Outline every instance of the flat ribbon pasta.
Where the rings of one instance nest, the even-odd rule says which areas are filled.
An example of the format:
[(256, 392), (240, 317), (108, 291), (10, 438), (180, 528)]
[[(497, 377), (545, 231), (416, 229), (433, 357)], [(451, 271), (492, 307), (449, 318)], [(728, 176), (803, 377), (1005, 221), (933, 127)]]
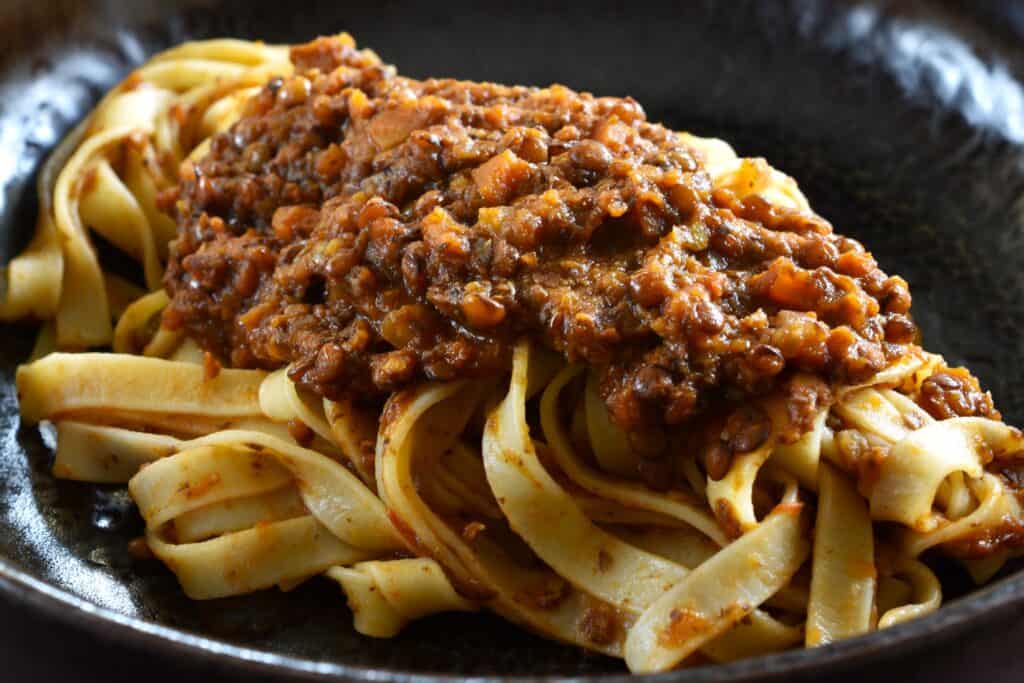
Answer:
[(640, 484), (609, 476), (586, 466), (575, 454), (569, 439), (558, 418), (558, 401), (562, 390), (583, 369), (579, 366), (568, 366), (553, 378), (542, 396), (540, 409), (542, 429), (550, 447), (552, 457), (560, 468), (575, 484), (599, 497), (615, 501), (628, 508), (634, 508), (676, 519), (699, 530), (720, 545), (725, 545), (726, 539), (716, 521), (700, 506), (680, 495), (660, 494)]
[(810, 599), (807, 610), (806, 645), (811, 646), (821, 645), (868, 632), (871, 628), (875, 597), (876, 574), (873, 529), (867, 506), (852, 484), (830, 465), (822, 464), (819, 471), (819, 496), (814, 540)]
[[(138, 297), (123, 309), (114, 331), (113, 350), (118, 353), (140, 353), (145, 356), (175, 359), (173, 356), (186, 339), (182, 330), (171, 330), (162, 326), (159, 316), (170, 302), (165, 291), (161, 289)], [(202, 360), (207, 359), (201, 352)]]
[(776, 443), (771, 452), (769, 462), (778, 466), (796, 477), (802, 486), (816, 492), (819, 478), (819, 464), (822, 452), (822, 445), (826, 432), (826, 422), (829, 410), (821, 409), (815, 417), (810, 430), (792, 444)]
[[(335, 536), (352, 545), (379, 552), (393, 552), (404, 547), (389, 520), (383, 504), (358, 478), (337, 462), (322, 454), (299, 446), (266, 433), (246, 430), (224, 430), (188, 442), (187, 447), (223, 446), (237, 451), (267, 454), (291, 473), (307, 507)], [(155, 466), (165, 464), (166, 459), (149, 467), (140, 474)]]
[(409, 622), (427, 615), (447, 611), (472, 611), (477, 608), (475, 604), (459, 595), (451, 585), (441, 567), (435, 561), (423, 558), (362, 562), (350, 568), (334, 567), (325, 572), (327, 576), (337, 581), (343, 587), (354, 615), (355, 628), (362, 634), (382, 638), (393, 637)]
[(127, 483), (143, 465), (173, 454), (179, 450), (181, 441), (171, 436), (129, 430), (66, 420), (56, 422), (57, 434), (57, 448), (53, 471), (56, 476), (66, 479), (96, 483)]
[(192, 599), (203, 600), (243, 594), (307, 578), (333, 566), (347, 564), (372, 557), (372, 553), (348, 545), (331, 535), (311, 514), (287, 520), (260, 524), (251, 528), (197, 543), (177, 544), (168, 543), (157, 533), (148, 533), (146, 539), (151, 551), (173, 571), (186, 594)]
[[(623, 614), (638, 618), (668, 590), (686, 581), (689, 572), (686, 567), (626, 542), (595, 525), (545, 470), (530, 439), (525, 416), (526, 391), (530, 349), (529, 343), (520, 343), (516, 348), (509, 391), (503, 400), (491, 413), (485, 429), (483, 454), (489, 482), (511, 526), (543, 560), (572, 585), (612, 605)], [(751, 645), (733, 644), (745, 636), (741, 632), (724, 635), (719, 657)], [(751, 627), (765, 630), (766, 617), (759, 615)], [(737, 623), (736, 617), (713, 635), (719, 635)], [(771, 640), (765, 637), (757, 644), (763, 649)], [(791, 634), (786, 628), (780, 635), (784, 639)], [(631, 625), (628, 619), (624, 625), (631, 634)], [(753, 604), (745, 613), (753, 611), (757, 604)]]
[[(225, 369), (215, 377), (206, 377), (203, 366), (123, 354), (97, 353), (53, 353), (33, 363), (20, 366), (16, 375), (16, 380), (23, 418), (31, 425), (45, 419), (79, 419), (123, 426), (164, 426), (172, 432), (203, 433), (240, 419), (262, 417), (257, 397), (265, 373), (260, 371)], [(174, 417), (190, 417), (188, 421), (174, 421)]]
[(0, 320), (15, 320), (27, 318), (51, 320), (54, 343), (56, 339), (56, 324), (52, 320), (59, 307), (64, 264), (63, 254), (53, 210), (52, 188), (61, 169), (80, 141), (85, 129), (83, 122), (77, 126), (57, 147), (49, 156), (41, 168), (36, 185), (39, 202), (39, 214), (34, 235), (26, 248), (0, 271), (0, 284), (4, 285), (0, 299)]
[(267, 376), (261, 385), (259, 395), (260, 406), (263, 413), (272, 419), (283, 422), (291, 420), (299, 420), (325, 440), (330, 441), (334, 439), (334, 434), (323, 413), (321, 402), (302, 395), (288, 377), (286, 368), (274, 372)]
[(641, 616), (630, 631), (623, 649), (626, 662), (632, 672), (665, 671), (684, 659), (707, 642), (723, 633), (789, 582), (809, 554), (809, 545), (803, 536), (800, 518), (801, 504), (784, 503), (756, 527), (706, 561), (652, 604)]
[(594, 455), (602, 470), (608, 473), (626, 477), (635, 477), (637, 470), (637, 459), (629, 443), (628, 436), (622, 429), (613, 423), (606, 407), (598, 393), (596, 375), (589, 373), (587, 377), (584, 399), (585, 416), (589, 439)]
[(577, 587), (618, 607), (642, 609), (685, 575), (678, 565), (629, 545), (595, 526), (548, 474), (538, 460), (528, 433), (525, 417), (525, 391), (529, 352), (529, 345), (521, 344), (516, 348), (509, 393), (489, 418), (485, 429), (483, 453), (488, 479), (499, 503), (513, 530), (527, 541), (534, 551), (561, 576)]
[(39, 179), (40, 215), (34, 239), (6, 269), (6, 287), (0, 303), (0, 319), (10, 320), (30, 316), (56, 319), (56, 346), (65, 350), (81, 350), (110, 343), (113, 333), (105, 279), (88, 231), (95, 231), (141, 265), (149, 290), (160, 288), (168, 241), (174, 237), (174, 223), (156, 208), (156, 194), (176, 181), (178, 165), (209, 136), (224, 129), (237, 119), (245, 100), (272, 76), (290, 72), (287, 48), (229, 40), (195, 42), (160, 54), (138, 69), (101, 101), (88, 120), (66, 139), (48, 161)]
[(871, 492), (870, 498), (872, 518), (898, 521), (920, 532), (929, 532), (941, 524), (931, 509), (942, 481), (955, 472), (961, 472), (973, 479), (980, 477), (983, 471), (981, 445), (996, 451), (1015, 451), (1024, 446), (1020, 433), (1001, 423), (981, 418), (956, 418), (936, 422), (910, 433), (893, 446), (888, 456), (882, 461), (878, 481)]
[(910, 590), (908, 598), (913, 601), (908, 604), (886, 610), (879, 619), (878, 628), (883, 629), (924, 615), (936, 610), (941, 603), (942, 597), (941, 585), (933, 572), (924, 564), (915, 560), (906, 560), (898, 568), (897, 573), (906, 576), (910, 582)]
[(594, 643), (579, 628), (589, 611), (599, 607), (599, 602), (568, 585), (554, 573), (530, 563), (525, 564), (512, 555), (485, 529), (470, 542), (431, 510), (419, 493), (414, 482), (414, 463), (431, 460), (450, 447), (472, 412), (472, 405), (481, 398), (465, 383), (456, 382), (444, 385), (427, 385), (415, 391), (395, 394), (384, 411), (380, 436), (378, 440), (376, 469), (379, 490), (397, 527), (416, 553), (434, 558), (454, 577), (456, 588), (464, 595), (472, 595), (502, 616), (554, 639), (587, 647), (615, 656), (620, 654), (618, 641)]
[[(400, 549), (402, 544), (393, 530), (381, 503), (358, 479), (330, 458), (261, 432), (228, 429), (179, 445), (180, 452), (148, 464), (129, 481), (129, 489), (147, 523), (147, 544), (176, 574), (188, 594), (197, 600), (243, 593), (276, 584), (291, 583), (322, 572), (335, 565), (343, 565)], [(166, 525), (181, 522), (184, 531), (167, 536)], [(300, 515), (290, 490), (296, 491), (303, 505)], [(217, 536), (205, 539), (200, 531)]]
[(755, 514), (753, 498), (755, 481), (763, 465), (768, 461), (774, 446), (774, 439), (769, 439), (764, 444), (750, 452), (734, 455), (731, 465), (726, 475), (717, 481), (708, 476), (706, 488), (707, 498), (721, 525), (725, 527), (729, 536), (737, 537), (759, 525)]

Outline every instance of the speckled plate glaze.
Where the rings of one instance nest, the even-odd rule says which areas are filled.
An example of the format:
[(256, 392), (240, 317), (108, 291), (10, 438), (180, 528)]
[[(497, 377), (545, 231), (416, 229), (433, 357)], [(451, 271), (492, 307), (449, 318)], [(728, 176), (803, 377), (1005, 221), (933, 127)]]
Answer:
[[(634, 95), (657, 121), (730, 140), (744, 155), (764, 155), (797, 178), (820, 213), (871, 247), (882, 266), (909, 279), (927, 346), (976, 371), (1011, 423), (1024, 424), (1024, 305), (1024, 87), (1024, 10), (1012, 3), (699, 2), (658, 4), (589, 2), (577, 9), (524, 0), (500, 14), (485, 3), (288, 3), (275, 1), (9, 0), (0, 11), (0, 216), (0, 254), (5, 260), (27, 241), (35, 218), (34, 178), (46, 153), (107, 89), (150, 53), (188, 38), (226, 35), (289, 42), (346, 29), (411, 76), (442, 75), (531, 84), (561, 82), (601, 94)], [(47, 437), (19, 424), (12, 371), (32, 346), (33, 328), (7, 325), (0, 333), (0, 588), (37, 608), (109, 637), (168, 652), (216, 659), (229, 667), (334, 680), (436, 682), (469, 676), (504, 678), (518, 676), (616, 679), (625, 672), (619, 663), (538, 639), (487, 615), (439, 616), (413, 625), (394, 641), (369, 640), (356, 634), (338, 588), (316, 580), (287, 595), (275, 592), (202, 604), (187, 600), (162, 565), (131, 560), (125, 542), (140, 533), (141, 523), (123, 489), (77, 485), (52, 479)], [(838, 645), (659, 676), (665, 682), (797, 680), (865, 662), (909, 655), (946, 644), (967, 629), (990, 629), (1024, 607), (1024, 573), (1011, 567), (991, 586), (971, 592), (961, 573), (947, 569), (948, 604), (934, 616)]]

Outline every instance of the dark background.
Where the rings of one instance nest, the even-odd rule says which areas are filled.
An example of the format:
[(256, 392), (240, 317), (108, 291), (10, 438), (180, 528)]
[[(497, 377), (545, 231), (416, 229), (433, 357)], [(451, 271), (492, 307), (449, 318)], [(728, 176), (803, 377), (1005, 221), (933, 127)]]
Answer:
[[(1011, 421), (1024, 424), (1024, 305), (1024, 201), (1024, 2), (834, 2), (826, 0), (542, 3), (526, 0), (499, 7), (480, 2), (419, 3), (371, 2), (88, 0), (6, 0), (0, 14), (0, 257), (23, 245), (34, 219), (33, 173), (44, 154), (106, 89), (147, 53), (190, 36), (216, 34), (284, 41), (345, 29), (411, 76), (442, 75), (532, 83), (560, 81), (603, 94), (633, 94), (653, 119), (731, 140), (743, 155), (764, 155), (797, 178), (819, 212), (871, 246), (883, 266), (908, 277), (928, 346), (974, 368)], [(98, 586), (122, 586), (127, 597), (115, 610), (257, 648), (377, 666), (476, 673), (577, 672), (607, 669), (600, 660), (536, 642), (486, 617), (441, 618), (414, 625), (396, 642), (369, 641), (353, 635), (338, 591), (318, 584), (286, 597), (273, 592), (236, 601), (196, 604), (184, 599), (166, 570), (132, 565), (122, 549), (139, 524), (116, 493), (52, 481), (47, 472), (47, 450), (33, 430), (19, 429), (10, 391), (10, 371), (30, 346), (30, 327), (0, 328), (5, 379), (0, 384), (0, 555), (41, 579), (99, 604), (112, 605)], [(0, 681), (272, 680), (249, 672), (234, 674), (198, 655), (168, 654), (117, 641), (125, 632), (101, 625), (88, 632), (0, 593)], [(869, 664), (805, 676), (807, 680), (890, 681), (1024, 681), (1024, 617), (1006, 610), (997, 618), (967, 631), (918, 639), (914, 649), (887, 653)], [(25, 509), (39, 513), (26, 524)], [(89, 568), (69, 575), (63, 567)]]

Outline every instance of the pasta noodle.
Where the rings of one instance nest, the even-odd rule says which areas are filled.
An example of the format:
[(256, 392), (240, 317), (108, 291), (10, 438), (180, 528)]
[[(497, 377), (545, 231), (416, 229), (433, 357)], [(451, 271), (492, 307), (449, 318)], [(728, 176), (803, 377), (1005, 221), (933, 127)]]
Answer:
[(819, 645), (868, 632), (872, 625), (876, 576), (873, 531), (867, 507), (851, 485), (832, 467), (826, 464), (821, 466), (818, 490), (819, 496), (815, 534), (806, 642), (808, 646)]
[[(190, 330), (166, 324), (175, 293), (162, 285), (175, 266), (169, 245), (178, 228), (160, 197), (194, 170), (262, 92), (283, 101), (291, 96), (293, 64), (287, 48), (231, 39), (185, 44), (156, 56), (129, 76), (56, 151), (41, 176), (39, 221), (34, 239), (6, 270), (0, 318), (44, 321), (31, 359), (16, 372), (23, 421), (56, 424), (55, 476), (83, 482), (126, 485), (146, 524), (145, 542), (194, 600), (214, 599), (275, 587), (288, 590), (320, 574), (338, 582), (361, 634), (394, 637), (409, 622), (439, 612), (489, 610), (552, 639), (623, 659), (633, 672), (658, 672), (703, 661), (723, 662), (799, 646), (818, 646), (892, 626), (938, 609), (943, 588), (921, 554), (938, 548), (961, 560), (978, 581), (989, 580), (1024, 542), (1019, 483), (1004, 473), (1024, 454), (1024, 437), (989, 409), (947, 416), (934, 406), (936, 387), (971, 392), (970, 380), (913, 344), (869, 373), (829, 376), (802, 367), (782, 384), (716, 405), (669, 430), (630, 430), (627, 405), (608, 400), (606, 356), (571, 353), (524, 334), (514, 339), (504, 371), (463, 377), (441, 364), (434, 376), (398, 383), (378, 405), (355, 390), (318, 394), (306, 375), (325, 371), (324, 346), (311, 364), (289, 360), (281, 336), (266, 343), (279, 362), (244, 360), (229, 368)], [(702, 163), (711, 190), (763, 209), (762, 220), (809, 215), (810, 207), (794, 181), (760, 159), (740, 158), (721, 140), (678, 134)], [(456, 308), (437, 289), (424, 296), (451, 318), (499, 325), (508, 311), (480, 282)], [(398, 350), (423, 321), (421, 302), (388, 309), (393, 292), (380, 290), (372, 305), (389, 311), (375, 331)], [(382, 67), (365, 55), (327, 75), (314, 68), (311, 78), (347, 79), (345, 107), (355, 112), (372, 107), (352, 74)], [(521, 173), (522, 158), (504, 151), (471, 172), (482, 193), (500, 191), (491, 181)], [(821, 322), (799, 302), (771, 313), (777, 323), (810, 338)], [(102, 270), (92, 235), (98, 235), (139, 266), (133, 277)], [(410, 135), (404, 114), (368, 123), (375, 142), (387, 150)], [(678, 250), (707, 248), (708, 234), (676, 224), (662, 242)], [(370, 363), (378, 376), (401, 378), (412, 362), (397, 350)], [(379, 208), (359, 217), (358, 234), (384, 230), (396, 217)], [(633, 393), (655, 396), (654, 363), (630, 379)], [(780, 269), (767, 286), (784, 299), (800, 284)], [(700, 320), (660, 317), (651, 327), (718, 325), (711, 313)], [(632, 116), (627, 106), (608, 124), (607, 143), (634, 133), (612, 128)], [(283, 235), (304, 227), (275, 215), (269, 228)], [(431, 210), (422, 231), (448, 223), (444, 209)], [(459, 251), (459, 241), (447, 231), (435, 251)], [(499, 209), (484, 206), (479, 215), (500, 231)], [(768, 316), (761, 309), (742, 324), (766, 330)], [(325, 44), (332, 50), (355, 50), (344, 35)], [(418, 266), (401, 261), (402, 278), (416, 279)], [(367, 271), (347, 279), (344, 287), (366, 286)], [(399, 183), (378, 167), (374, 182)], [(283, 315), (274, 324), (282, 330), (295, 321)], [(565, 89), (540, 94), (557, 102)], [(603, 164), (598, 153), (578, 164)], [(231, 232), (222, 222), (202, 229)]]

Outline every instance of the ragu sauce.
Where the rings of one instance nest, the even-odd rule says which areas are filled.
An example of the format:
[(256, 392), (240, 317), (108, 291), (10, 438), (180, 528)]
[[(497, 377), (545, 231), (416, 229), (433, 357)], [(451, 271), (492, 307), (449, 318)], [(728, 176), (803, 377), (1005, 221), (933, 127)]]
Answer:
[[(408, 80), (342, 35), (293, 48), (294, 76), (273, 81), (252, 99), (242, 120), (213, 140), (207, 157), (183, 167), (179, 187), (162, 198), (179, 225), (165, 282), (172, 299), (163, 319), (232, 366), (274, 368), (292, 364), (291, 379), (318, 394), (373, 400), (415, 382), (495, 375), (508, 370), (513, 342), (525, 336), (598, 369), (602, 394), (616, 423), (630, 430), (680, 424), (709, 407), (792, 384), (795, 371), (810, 373), (827, 383), (865, 380), (902, 354), (916, 336), (906, 282), (884, 273), (858, 242), (836, 234), (823, 218), (714, 189), (700, 157), (677, 133), (647, 120), (635, 100), (580, 94), (559, 85), (543, 89), (449, 80)], [(934, 404), (946, 410), (953, 380), (933, 391)], [(796, 387), (794, 412), (799, 415), (807, 403), (807, 387)]]

